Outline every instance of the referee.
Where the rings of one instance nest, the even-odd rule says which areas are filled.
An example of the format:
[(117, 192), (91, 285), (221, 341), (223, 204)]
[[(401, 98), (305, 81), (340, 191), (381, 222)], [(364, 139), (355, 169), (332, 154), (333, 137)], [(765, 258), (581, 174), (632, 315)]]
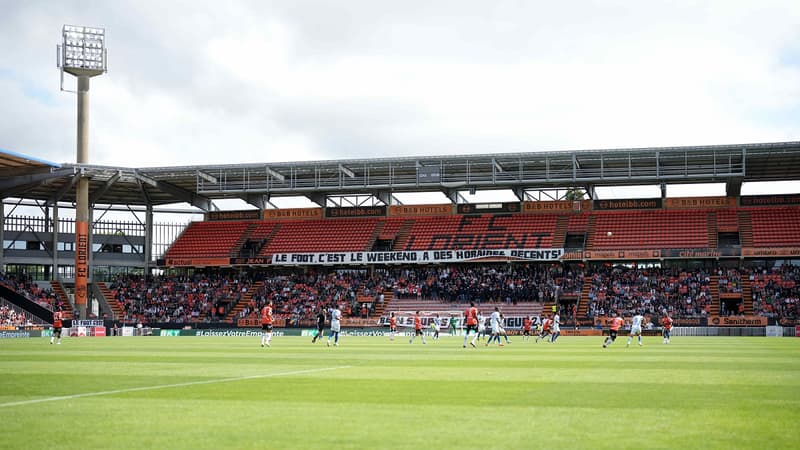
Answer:
[(324, 309), (320, 308), (316, 316), (317, 320), (317, 331), (312, 340), (312, 343), (314, 343), (319, 339), (321, 340), (323, 336), (325, 323), (325, 316)]

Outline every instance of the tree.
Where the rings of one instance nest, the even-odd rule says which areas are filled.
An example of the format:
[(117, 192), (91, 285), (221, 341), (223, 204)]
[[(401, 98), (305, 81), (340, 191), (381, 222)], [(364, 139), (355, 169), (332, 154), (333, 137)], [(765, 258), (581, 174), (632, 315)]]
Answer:
[(583, 200), (586, 194), (582, 189), (578, 188), (571, 188), (567, 190), (564, 199), (568, 201), (572, 201)]

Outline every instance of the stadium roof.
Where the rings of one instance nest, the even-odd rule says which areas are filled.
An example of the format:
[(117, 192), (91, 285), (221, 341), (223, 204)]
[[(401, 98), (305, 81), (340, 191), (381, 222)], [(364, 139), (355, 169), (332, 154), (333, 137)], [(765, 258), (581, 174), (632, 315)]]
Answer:
[(3, 178), (8, 177), (39, 172), (48, 170), (52, 168), (60, 168), (59, 164), (43, 160), (30, 156), (3, 149), (0, 149), (0, 174)]
[(260, 208), (267, 208), (270, 197), (305, 196), (324, 206), (327, 196), (370, 194), (389, 204), (392, 193), (443, 191), (455, 202), (458, 198), (451, 193), (467, 190), (512, 189), (522, 201), (527, 190), (580, 187), (592, 192), (596, 186), (703, 183), (727, 183), (728, 195), (738, 195), (743, 182), (800, 180), (800, 142), (649, 148), (615, 149), (367, 159), (249, 164), (136, 168), (50, 163), (0, 150), (0, 198), (15, 197), (49, 202), (75, 202), (75, 183), (81, 174), (90, 178), (90, 204), (158, 205), (188, 203), (206, 211), (216, 209), (212, 201), (217, 199), (240, 198)]

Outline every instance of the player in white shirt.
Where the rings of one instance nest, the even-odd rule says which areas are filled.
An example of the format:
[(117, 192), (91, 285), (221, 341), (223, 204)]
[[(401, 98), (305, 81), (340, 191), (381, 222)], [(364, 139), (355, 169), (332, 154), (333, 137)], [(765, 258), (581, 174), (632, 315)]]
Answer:
[(433, 339), (435, 340), (439, 340), (439, 335), (441, 328), (441, 319), (438, 313), (433, 320), (433, 328), (434, 334)]
[(501, 315), (498, 307), (495, 307), (493, 312), (490, 317), (491, 335), (487, 341), (485, 345), (488, 346), (493, 340), (497, 340), (498, 345), (503, 346), (500, 340), (500, 336), (502, 327), (501, 320)]
[(482, 337), (486, 337), (487, 334), (486, 329), (486, 319), (482, 314), (478, 314), (478, 329), (477, 338), (479, 341)]
[(339, 335), (340, 331), (342, 314), (338, 306), (332, 309), (330, 313), (331, 321), (330, 328), (331, 332), (328, 337), (327, 341), (327, 345), (330, 346), (331, 344), (331, 338), (335, 336), (334, 346), (338, 346)]
[(560, 335), (560, 315), (556, 312), (553, 317), (551, 324), (551, 343), (554, 343)]
[(630, 333), (627, 342), (626, 347), (629, 347), (632, 341), (633, 336), (638, 336), (638, 345), (642, 347), (642, 327), (644, 320), (644, 316), (638, 312), (633, 316), (632, 320)]

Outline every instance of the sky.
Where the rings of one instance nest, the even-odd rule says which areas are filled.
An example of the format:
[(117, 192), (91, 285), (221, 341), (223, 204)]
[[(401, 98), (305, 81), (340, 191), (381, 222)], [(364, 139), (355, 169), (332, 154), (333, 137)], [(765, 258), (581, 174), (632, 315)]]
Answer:
[[(0, 0), (0, 99), (0, 147), (58, 163), (76, 161), (76, 95), (60, 91), (55, 51), (65, 23), (106, 28), (109, 72), (92, 79), (90, 97), (90, 164), (132, 167), (296, 161), (382, 157), (795, 141), (800, 140), (800, 1), (644, 1), (388, 1), (366, 0), (334, 1), (77, 1)], [(66, 76), (67, 88), (74, 88), (74, 78)]]

